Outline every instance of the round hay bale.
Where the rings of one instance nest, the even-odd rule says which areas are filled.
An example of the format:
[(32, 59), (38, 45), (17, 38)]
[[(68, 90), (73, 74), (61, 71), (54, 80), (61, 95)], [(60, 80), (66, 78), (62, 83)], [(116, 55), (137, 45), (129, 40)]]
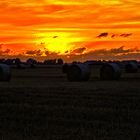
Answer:
[(62, 71), (63, 73), (67, 73), (69, 66), (67, 63), (62, 66)]
[(65, 64), (64, 63), (63, 59), (59, 58), (57, 61), (57, 64), (61, 65)]
[(119, 65), (115, 63), (107, 63), (103, 65), (100, 70), (100, 79), (103, 80), (118, 80), (120, 78), (121, 74), (121, 69)]
[(11, 71), (9, 66), (5, 64), (0, 64), (0, 81), (10, 81), (11, 77)]
[(67, 79), (70, 81), (88, 81), (90, 77), (90, 73), (89, 66), (85, 64), (79, 63), (75, 64), (71, 64), (68, 68), (67, 71)]
[(129, 63), (125, 65), (125, 72), (128, 73), (137, 73), (138, 71), (138, 67), (137, 63), (131, 62), (129, 62)]

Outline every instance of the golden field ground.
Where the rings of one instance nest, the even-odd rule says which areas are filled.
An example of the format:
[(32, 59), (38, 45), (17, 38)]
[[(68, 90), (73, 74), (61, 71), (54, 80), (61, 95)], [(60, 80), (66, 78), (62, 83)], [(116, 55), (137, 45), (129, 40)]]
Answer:
[(43, 67), (32, 69), (23, 69), (25, 70), (12, 69), (12, 79), (9, 83), (4, 82), (0, 82), (0, 139), (5, 140), (91, 140), (123, 140), (125, 139), (130, 140), (139, 139), (140, 125), (140, 72), (136, 74), (123, 74), (121, 79), (117, 81), (102, 81), (99, 79), (98, 66), (92, 69), (90, 81), (86, 82), (68, 82), (64, 73), (62, 75), (61, 66), (49, 66), (47, 67)]

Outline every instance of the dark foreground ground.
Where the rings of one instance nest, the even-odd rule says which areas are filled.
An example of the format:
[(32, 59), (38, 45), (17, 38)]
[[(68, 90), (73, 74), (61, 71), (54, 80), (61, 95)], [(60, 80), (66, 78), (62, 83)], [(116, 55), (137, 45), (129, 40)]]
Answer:
[(0, 140), (91, 140), (136, 140), (140, 139), (140, 73), (136, 74), (123, 74), (122, 78), (118, 81), (99, 81), (97, 68), (92, 72), (92, 76), (89, 82), (68, 82), (66, 78), (62, 73), (60, 67), (51, 66), (47, 68), (42, 68), (19, 70), (13, 69), (12, 71), (13, 77), (10, 83), (0, 83)]

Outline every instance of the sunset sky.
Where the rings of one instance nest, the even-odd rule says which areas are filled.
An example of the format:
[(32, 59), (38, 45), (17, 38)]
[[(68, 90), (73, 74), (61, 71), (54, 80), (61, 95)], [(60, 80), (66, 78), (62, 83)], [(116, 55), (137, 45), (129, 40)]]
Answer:
[(67, 61), (79, 60), (81, 61), (95, 59), (111, 59), (115, 60), (126, 59), (135, 59), (140, 60), (140, 0), (68, 0), (5, 0), (0, 2), (0, 57), (19, 57), (23, 59), (33, 57), (39, 60), (55, 58), (62, 58)]

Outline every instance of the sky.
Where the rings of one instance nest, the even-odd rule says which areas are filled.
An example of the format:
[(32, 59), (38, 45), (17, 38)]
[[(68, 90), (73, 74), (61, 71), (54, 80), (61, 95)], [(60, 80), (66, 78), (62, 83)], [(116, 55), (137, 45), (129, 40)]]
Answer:
[(62, 58), (66, 61), (70, 61), (77, 60), (81, 61), (90, 60), (114, 60), (135, 59), (140, 60), (140, 1), (136, 0), (68, 0), (10, 0), (6, 0), (4, 1), (0, 1), (0, 57), (12, 58), (13, 57), (19, 57), (22, 59), (26, 59), (30, 57), (35, 58), (39, 60), (47, 59)]

